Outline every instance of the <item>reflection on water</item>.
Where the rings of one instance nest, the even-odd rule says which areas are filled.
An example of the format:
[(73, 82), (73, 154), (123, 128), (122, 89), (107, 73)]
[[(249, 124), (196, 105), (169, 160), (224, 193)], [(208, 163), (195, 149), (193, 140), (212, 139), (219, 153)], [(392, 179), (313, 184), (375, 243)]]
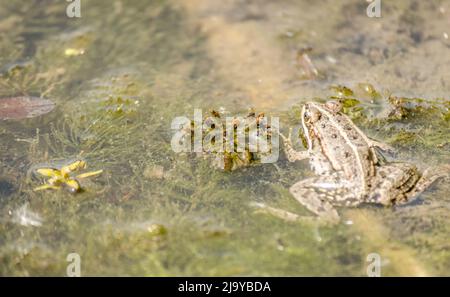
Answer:
[[(375, 100), (359, 97), (361, 103), (350, 114), (367, 134), (395, 146), (397, 154), (387, 157), (415, 162), (419, 168), (449, 162), (449, 90), (450, 43), (449, 39), (450, 7), (441, 1), (399, 1), (383, 4), (382, 18), (368, 18), (365, 1), (241, 1), (186, 0), (182, 1), (97, 1), (81, 7), (82, 18), (66, 17), (66, 2), (50, 1), (4, 2), (0, 5), (0, 97), (24, 96), (45, 97), (56, 104), (55, 110), (43, 116), (15, 121), (0, 121), (0, 275), (65, 275), (67, 253), (77, 252), (82, 258), (82, 275), (366, 275), (366, 255), (376, 252), (383, 258), (382, 275), (447, 275), (450, 262), (448, 246), (448, 183), (440, 183), (421, 196), (421, 203), (398, 209), (367, 207), (341, 211), (347, 224), (331, 226), (286, 221), (257, 211), (251, 203), (261, 203), (302, 215), (310, 214), (292, 198), (287, 189), (295, 182), (312, 175), (305, 163), (289, 164), (283, 157), (275, 164), (259, 164), (229, 173), (217, 170), (208, 159), (174, 153), (170, 146), (172, 120), (177, 116), (192, 117), (195, 107), (206, 111), (223, 107), (233, 113), (240, 113), (250, 107), (280, 117), (283, 131), (298, 124), (298, 104), (305, 101), (330, 96), (330, 86), (340, 84), (353, 88), (360, 83), (371, 83), (382, 94)], [(81, 194), (72, 195), (64, 191), (32, 191), (40, 183), (27, 173), (37, 164), (56, 164), (54, 160), (72, 160), (79, 157), (88, 161), (90, 168), (105, 170)], [(397, 117), (390, 117), (382, 112), (387, 109), (389, 94), (398, 96)], [(413, 103), (401, 100), (402, 96), (421, 99)], [(32, 223), (18, 223), (18, 213)], [(424, 109), (421, 98), (430, 103)]]

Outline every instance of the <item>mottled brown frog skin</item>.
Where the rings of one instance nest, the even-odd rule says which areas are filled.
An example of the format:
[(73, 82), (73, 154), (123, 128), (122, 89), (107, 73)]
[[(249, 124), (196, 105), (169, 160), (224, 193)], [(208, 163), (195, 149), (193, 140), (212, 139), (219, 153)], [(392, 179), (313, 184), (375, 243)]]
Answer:
[(320, 217), (334, 222), (339, 221), (339, 216), (334, 206), (356, 206), (362, 203), (377, 203), (385, 205), (395, 204), (408, 201), (419, 194), (438, 178), (445, 175), (446, 170), (427, 170), (422, 176), (418, 171), (415, 165), (407, 163), (382, 163), (377, 154), (377, 148), (386, 149), (386, 145), (370, 139), (341, 111), (342, 105), (336, 101), (330, 101), (324, 104), (309, 102), (304, 105), (301, 114), (302, 127), (307, 143), (307, 151), (294, 151), (291, 144), (290, 137), (285, 139), (285, 151), (289, 161), (293, 162), (297, 160), (308, 159), (313, 170), (318, 176), (297, 182), (289, 190), (298, 201)]

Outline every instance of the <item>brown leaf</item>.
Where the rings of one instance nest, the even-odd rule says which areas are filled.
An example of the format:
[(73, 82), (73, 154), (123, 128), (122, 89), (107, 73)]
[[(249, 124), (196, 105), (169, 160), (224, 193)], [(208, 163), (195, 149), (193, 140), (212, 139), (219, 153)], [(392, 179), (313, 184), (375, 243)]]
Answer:
[(11, 120), (9, 119), (17, 120), (36, 117), (47, 113), (51, 111), (56, 105), (51, 101), (46, 99), (35, 97), (21, 96), (16, 97), (12, 97), (0, 98), (0, 120)]

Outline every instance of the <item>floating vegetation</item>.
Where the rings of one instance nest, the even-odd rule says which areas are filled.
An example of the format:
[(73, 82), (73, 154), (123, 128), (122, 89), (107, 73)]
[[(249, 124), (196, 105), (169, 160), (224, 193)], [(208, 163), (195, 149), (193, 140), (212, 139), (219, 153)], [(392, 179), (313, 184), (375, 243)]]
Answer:
[(36, 117), (48, 113), (54, 109), (55, 105), (52, 101), (46, 99), (34, 97), (22, 96), (17, 97), (12, 97), (0, 98), (0, 120), (17, 120)]
[(50, 189), (59, 189), (63, 187), (67, 189), (70, 193), (78, 193), (82, 191), (82, 188), (79, 180), (85, 178), (97, 176), (101, 174), (103, 170), (92, 171), (84, 173), (74, 176), (74, 173), (78, 171), (86, 168), (86, 162), (82, 160), (77, 160), (69, 164), (65, 165), (60, 168), (51, 167), (43, 168), (39, 168), (35, 169), (35, 172), (42, 176), (49, 177), (45, 184), (34, 189), (34, 191), (38, 191)]
[(429, 99), (421, 98), (411, 98), (403, 96), (398, 96), (394, 95), (388, 90), (381, 91), (377, 90), (374, 86), (368, 83), (358, 83), (352, 88), (341, 85), (332, 85), (330, 89), (332, 93), (328, 98), (338, 99), (344, 103), (344, 111), (354, 118), (362, 117), (369, 121), (374, 120), (396, 121), (406, 119), (421, 119), (429, 117), (434, 118), (439, 114), (438, 119), (447, 120), (450, 115), (450, 100), (442, 98)]
[(422, 98), (411, 98), (396, 96), (389, 96), (388, 100), (392, 107), (389, 117), (396, 120), (409, 119), (416, 117), (428, 117), (433, 118), (437, 115), (440, 115), (437, 120), (443, 120), (448, 122), (450, 118), (450, 100), (446, 100), (442, 98), (437, 98), (433, 100), (426, 100)]
[[(252, 109), (245, 117), (239, 116), (226, 117), (227, 113), (223, 108), (220, 111), (212, 110), (208, 116), (201, 122), (192, 121), (185, 126), (180, 128), (186, 132), (184, 141), (189, 143), (189, 135), (190, 137), (190, 144), (194, 146), (194, 151), (199, 152), (195, 150), (196, 145), (201, 144), (202, 148), (201, 156), (212, 157), (214, 166), (222, 169), (226, 171), (232, 171), (242, 167), (245, 167), (262, 162), (263, 158), (270, 156), (272, 152), (272, 128), (264, 113), (256, 114)], [(197, 135), (200, 131), (201, 137)]]
[(135, 114), (139, 106), (139, 100), (130, 98), (125, 98), (121, 96), (113, 97), (115, 96), (109, 96), (109, 98), (102, 102), (101, 101), (101, 106), (103, 106), (107, 112), (108, 113), (115, 116), (128, 115)]

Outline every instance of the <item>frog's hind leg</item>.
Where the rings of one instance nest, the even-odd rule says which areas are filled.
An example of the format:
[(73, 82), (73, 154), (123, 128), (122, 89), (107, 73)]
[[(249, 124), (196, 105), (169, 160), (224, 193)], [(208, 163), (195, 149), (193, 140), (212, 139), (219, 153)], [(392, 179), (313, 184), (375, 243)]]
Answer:
[(435, 183), (437, 181), (442, 178), (448, 178), (450, 175), (450, 165), (444, 165), (434, 168), (430, 168), (426, 169), (419, 180), (411, 191), (407, 193), (407, 200), (409, 201), (413, 200)]
[(445, 176), (445, 168), (448, 168), (447, 175), (450, 171), (450, 167), (445, 166), (438, 168), (426, 170), (421, 178), (415, 165), (407, 163), (390, 163), (390, 164), (379, 167), (375, 181), (372, 185), (373, 190), (367, 200), (367, 202), (374, 203), (379, 203), (384, 205), (403, 204), (411, 202), (415, 199), (424, 191), (440, 178)]
[(295, 197), (295, 199), (303, 205), (309, 210), (319, 216), (319, 217), (331, 222), (336, 223), (339, 221), (339, 214), (330, 202), (331, 198), (331, 191), (323, 188), (318, 188), (317, 185), (325, 182), (319, 178), (311, 178), (295, 183), (290, 189), (291, 194)]
[(406, 193), (412, 190), (420, 177), (416, 167), (412, 164), (406, 163), (390, 163), (390, 164), (379, 167), (377, 171), (375, 180), (372, 185), (372, 191), (366, 201), (370, 203), (379, 203), (385, 205), (390, 205), (400, 203), (407, 200)]

